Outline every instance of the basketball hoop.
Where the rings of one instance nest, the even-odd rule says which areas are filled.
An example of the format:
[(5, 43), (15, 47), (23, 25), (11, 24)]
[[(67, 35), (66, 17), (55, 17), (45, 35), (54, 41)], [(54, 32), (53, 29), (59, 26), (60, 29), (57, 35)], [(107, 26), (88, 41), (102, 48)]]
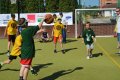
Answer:
[(10, 0), (11, 2), (11, 4), (16, 4), (16, 1), (18, 0)]

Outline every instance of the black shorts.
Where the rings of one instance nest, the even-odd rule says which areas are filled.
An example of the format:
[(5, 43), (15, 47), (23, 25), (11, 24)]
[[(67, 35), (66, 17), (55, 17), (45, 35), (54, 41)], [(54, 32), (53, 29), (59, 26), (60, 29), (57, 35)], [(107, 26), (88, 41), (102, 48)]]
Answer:
[(17, 58), (17, 56), (14, 56), (11, 55), (9, 56), (9, 60), (13, 61), (12, 60)]
[(8, 41), (10, 41), (15, 42), (16, 35), (8, 35)]

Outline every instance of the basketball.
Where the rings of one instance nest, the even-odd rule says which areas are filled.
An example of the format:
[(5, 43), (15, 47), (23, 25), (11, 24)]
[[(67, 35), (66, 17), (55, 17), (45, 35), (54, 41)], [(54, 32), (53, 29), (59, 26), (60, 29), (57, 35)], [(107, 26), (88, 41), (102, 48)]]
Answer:
[(45, 21), (44, 19), (45, 23), (50, 24), (54, 21), (54, 19), (52, 15), (53, 14), (46, 14), (45, 17)]

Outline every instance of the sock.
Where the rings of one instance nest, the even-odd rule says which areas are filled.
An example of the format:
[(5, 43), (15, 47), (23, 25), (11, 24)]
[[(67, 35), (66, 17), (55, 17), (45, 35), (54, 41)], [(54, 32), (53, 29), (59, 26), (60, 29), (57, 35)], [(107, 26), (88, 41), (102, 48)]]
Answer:
[(32, 66), (30, 69), (31, 70), (33, 70)]
[(22, 75), (21, 77), (20, 75), (19, 80), (24, 80)]

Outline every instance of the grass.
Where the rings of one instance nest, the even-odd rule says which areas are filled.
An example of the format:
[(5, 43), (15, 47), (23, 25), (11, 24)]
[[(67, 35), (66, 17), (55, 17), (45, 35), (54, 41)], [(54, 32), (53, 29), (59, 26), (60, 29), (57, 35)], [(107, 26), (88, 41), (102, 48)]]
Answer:
[[(120, 52), (119, 51), (116, 47), (117, 45), (116, 38), (97, 38), (97, 41), (94, 46), (95, 46), (94, 51), (93, 50), (94, 57), (91, 59), (87, 60), (86, 57), (86, 49), (84, 44), (82, 44), (80, 39), (68, 39), (66, 44), (64, 44), (64, 48), (66, 49), (66, 53), (64, 54), (61, 53), (61, 49), (58, 43), (57, 49), (58, 53), (54, 54), (53, 52), (54, 48), (54, 46), (52, 42), (46, 43), (41, 43), (37, 41), (39, 40), (35, 40), (36, 52), (36, 56), (33, 61), (33, 67), (38, 70), (38, 75), (36, 76), (29, 73), (28, 80), (120, 80), (119, 73), (120, 75), (120, 55), (116, 53)], [(20, 58), (19, 58), (15, 60), (9, 65), (5, 65), (0, 71), (0, 80), (18, 80), (19, 76), (19, 72), (20, 66), (19, 62)], [(1, 39), (0, 42), (1, 46), (0, 51), (0, 61), (7, 59), (7, 56), (3, 54), (7, 49), (7, 40), (5, 39)]]

